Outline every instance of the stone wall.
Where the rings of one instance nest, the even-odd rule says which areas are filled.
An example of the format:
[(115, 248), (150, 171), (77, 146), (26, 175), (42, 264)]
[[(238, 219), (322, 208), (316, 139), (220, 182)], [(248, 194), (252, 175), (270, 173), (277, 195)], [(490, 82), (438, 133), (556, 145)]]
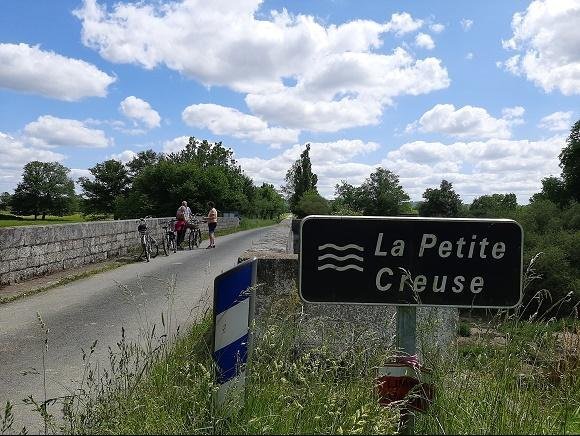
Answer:
[[(31, 278), (58, 271), (126, 255), (130, 249), (138, 247), (140, 243), (136, 220), (117, 220), (66, 224), (23, 227), (10, 227), (0, 228), (0, 286), (19, 282)], [(162, 231), (161, 224), (172, 218), (153, 218), (146, 220), (152, 235), (160, 241)], [(218, 230), (239, 226), (239, 218), (219, 218)], [(207, 225), (202, 225), (202, 233), (207, 234)]]

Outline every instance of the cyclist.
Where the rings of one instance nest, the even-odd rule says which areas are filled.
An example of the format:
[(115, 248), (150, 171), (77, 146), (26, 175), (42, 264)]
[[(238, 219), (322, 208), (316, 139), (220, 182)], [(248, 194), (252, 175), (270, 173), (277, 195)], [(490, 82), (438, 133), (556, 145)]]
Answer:
[(191, 209), (187, 205), (187, 201), (182, 201), (182, 205), (177, 209), (176, 216), (177, 220), (175, 224), (175, 229), (177, 233), (177, 246), (179, 250), (181, 244), (183, 240), (190, 220), (192, 216)]

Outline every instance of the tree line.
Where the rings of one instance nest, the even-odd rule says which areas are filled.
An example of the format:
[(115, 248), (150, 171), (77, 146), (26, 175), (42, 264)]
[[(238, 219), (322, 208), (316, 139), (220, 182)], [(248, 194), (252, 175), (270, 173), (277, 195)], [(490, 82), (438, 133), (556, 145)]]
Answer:
[(194, 213), (205, 214), (207, 202), (211, 200), (216, 204), (221, 212), (237, 212), (243, 216), (272, 219), (278, 217), (287, 210), (285, 199), (271, 184), (263, 183), (260, 187), (255, 185), (233, 158), (233, 151), (223, 146), (222, 142), (214, 143), (190, 137), (188, 143), (182, 151), (171, 153), (158, 153), (152, 150), (142, 151), (126, 164), (110, 158), (88, 169), (93, 177), (79, 177), (78, 182), (82, 190), (80, 195), (75, 195), (74, 182), (69, 176), (70, 170), (59, 163), (31, 161), (24, 168), (22, 179), (12, 195), (4, 192), (0, 198), (2, 209), (10, 208), (14, 214), (40, 216), (43, 220), (47, 214), (60, 216), (79, 211), (93, 218), (113, 217), (120, 219), (132, 218), (149, 215), (154, 216), (171, 216), (184, 199)]

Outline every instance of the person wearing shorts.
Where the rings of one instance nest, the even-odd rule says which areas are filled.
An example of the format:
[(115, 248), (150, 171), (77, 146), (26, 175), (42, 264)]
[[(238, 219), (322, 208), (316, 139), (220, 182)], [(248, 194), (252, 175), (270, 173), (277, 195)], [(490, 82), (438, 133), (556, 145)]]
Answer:
[(210, 209), (206, 220), (208, 224), (209, 241), (209, 245), (206, 247), (207, 249), (211, 248), (215, 248), (215, 230), (217, 226), (217, 211), (213, 202), (209, 201), (207, 204), (209, 209)]

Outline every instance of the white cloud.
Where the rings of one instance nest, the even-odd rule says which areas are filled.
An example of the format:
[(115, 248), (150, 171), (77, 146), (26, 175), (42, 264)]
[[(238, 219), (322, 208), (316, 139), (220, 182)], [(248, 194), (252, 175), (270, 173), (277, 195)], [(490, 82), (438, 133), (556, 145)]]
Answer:
[[(112, 62), (137, 64), (149, 69), (162, 65), (209, 86), (222, 85), (247, 94), (246, 101), (251, 111), (265, 122), (283, 128), (331, 131), (376, 123), (385, 105), (392, 104), (392, 98), (402, 95), (418, 95), (449, 86), (448, 72), (437, 58), (416, 59), (400, 47), (388, 55), (374, 51), (383, 45), (383, 36), (389, 32), (401, 35), (418, 30), (424, 23), (407, 13), (395, 13), (387, 23), (364, 20), (355, 20), (339, 25), (322, 25), (314, 17), (272, 11), (266, 19), (259, 11), (262, 1), (248, 0), (233, 3), (223, 0), (208, 2), (199, 0), (147, 3), (119, 3), (111, 10), (93, 0), (85, 0), (75, 14), (82, 22), (82, 39), (84, 44), (97, 50), (106, 59)], [(285, 78), (295, 82), (295, 86), (285, 86)], [(228, 29), (215, 37), (215, 28)]]
[[(333, 198), (335, 185), (343, 180), (358, 187), (379, 165), (389, 169), (399, 176), (401, 184), (414, 200), (420, 200), (425, 189), (438, 186), (442, 179), (450, 180), (465, 202), (470, 203), (474, 197), (486, 194), (515, 192), (521, 203), (526, 203), (531, 195), (541, 189), (541, 179), (547, 176), (560, 174), (558, 154), (565, 143), (565, 136), (555, 136), (549, 139), (537, 141), (525, 140), (491, 139), (482, 141), (456, 142), (449, 143), (417, 141), (401, 145), (398, 149), (388, 152), (380, 162), (372, 164), (353, 162), (364, 153), (377, 150), (380, 145), (356, 140), (346, 140), (329, 143), (312, 143), (310, 153), (313, 172), (318, 175), (318, 190), (326, 198)], [(286, 172), (304, 149), (304, 145), (296, 145), (269, 159), (257, 158), (241, 158), (237, 159), (245, 172), (258, 184), (266, 182), (279, 186), (283, 185)]]
[(113, 159), (125, 164), (130, 161), (135, 157), (138, 156), (136, 155), (138, 154), (131, 150), (124, 150), (123, 152), (116, 154), (112, 154), (109, 159)]
[(269, 127), (267, 123), (256, 116), (245, 114), (233, 108), (214, 104), (197, 104), (186, 107), (182, 114), (182, 118), (187, 125), (200, 128), (206, 128), (216, 135), (227, 135), (244, 139), (250, 139), (256, 142), (278, 144), (296, 142), (298, 138), (299, 130), (274, 127)]
[(52, 161), (62, 162), (65, 158), (65, 155), (44, 149), (38, 149), (25, 145), (19, 140), (7, 134), (0, 132), (0, 192), (8, 191), (12, 191), (20, 181), (23, 167), (27, 163), (31, 161), (54, 162)]
[(468, 60), (472, 60), (474, 58), (474, 54), (471, 52), (470, 52), (464, 57)]
[(550, 92), (557, 88), (564, 95), (580, 94), (580, 53), (578, 49), (580, 42), (580, 2), (571, 0), (533, 0), (525, 11), (514, 14), (512, 21), (513, 36), (508, 40), (502, 41), (504, 48), (519, 52), (510, 58), (503, 64), (506, 70), (514, 74), (521, 74), (545, 91)]
[(541, 179), (550, 175), (560, 174), (558, 154), (565, 143), (565, 137), (555, 136), (549, 139), (537, 141), (525, 140), (491, 139), (485, 141), (457, 142), (449, 144), (419, 141), (404, 144), (397, 150), (389, 152), (382, 164), (399, 175), (402, 184), (414, 199), (420, 199), (425, 188), (435, 186), (443, 179), (450, 180), (465, 202), (471, 202), (474, 197), (486, 194), (515, 192), (520, 202), (527, 202), (530, 196), (541, 189)]
[(523, 107), (507, 108), (503, 110), (503, 118), (499, 119), (493, 117), (483, 108), (470, 106), (468, 105), (458, 109), (452, 104), (438, 104), (431, 109), (423, 114), (420, 119), (407, 126), (406, 131), (409, 132), (416, 130), (427, 133), (442, 133), (461, 138), (471, 137), (478, 138), (509, 138), (511, 135), (511, 126), (517, 124), (521, 124), (524, 111)]
[(407, 11), (402, 13), (396, 13), (392, 14), (391, 20), (386, 24), (386, 30), (394, 33), (398, 36), (413, 32), (421, 28), (423, 24), (423, 20), (417, 19), (416, 21)]
[(434, 23), (429, 26), (430, 30), (435, 33), (440, 33), (444, 31), (446, 26), (440, 23)]
[(435, 48), (435, 44), (433, 40), (430, 35), (424, 33), (420, 33), (416, 35), (415, 42), (418, 47), (424, 48), (430, 50), (434, 48)]
[(316, 131), (336, 131), (341, 129), (378, 123), (382, 115), (384, 106), (392, 104), (393, 98), (402, 95), (419, 95), (449, 86), (450, 81), (446, 70), (437, 58), (427, 58), (423, 60), (416, 60), (405, 50), (398, 48), (389, 55), (375, 55), (367, 53), (345, 53), (328, 57), (316, 64), (303, 75), (295, 87), (267, 94), (250, 94), (246, 96), (246, 103), (253, 112), (268, 120), (287, 127)]
[(462, 27), (464, 31), (469, 31), (471, 28), (473, 24), (473, 20), (464, 18), (460, 21), (461, 27)]
[(0, 88), (41, 95), (47, 97), (67, 101), (76, 101), (86, 97), (106, 97), (107, 89), (116, 79), (101, 71), (93, 65), (81, 60), (68, 58), (50, 51), (41, 50), (39, 46), (32, 46), (22, 43), (18, 44), (0, 43)]
[(86, 127), (85, 123), (77, 120), (57, 118), (49, 115), (40, 116), (37, 120), (26, 125), (24, 129), (25, 138), (32, 146), (46, 147), (69, 146), (73, 147), (94, 148), (103, 148), (112, 145), (113, 140), (107, 137), (103, 131)]
[(544, 117), (540, 120), (539, 127), (545, 129), (552, 131), (566, 131), (570, 130), (573, 124), (572, 117), (574, 112), (570, 111), (565, 112), (561, 111), (558, 111)]
[(163, 153), (171, 153), (178, 152), (184, 149), (187, 144), (188, 144), (189, 140), (189, 136), (181, 136), (175, 138), (171, 140), (165, 141), (163, 145)]
[(144, 125), (150, 129), (160, 126), (161, 117), (159, 116), (158, 112), (153, 109), (148, 102), (134, 96), (129, 96), (122, 101), (119, 108), (122, 113), (129, 118)]
[[(320, 143), (311, 142), (310, 156), (313, 170), (319, 177), (318, 188), (322, 195), (328, 198), (334, 195), (334, 187), (342, 179), (348, 179), (361, 183), (372, 171), (374, 166), (360, 163), (350, 162), (354, 157), (366, 154), (379, 149), (379, 144), (372, 142), (366, 142), (359, 140), (339, 140), (334, 142)], [(237, 158), (238, 162), (242, 168), (254, 181), (258, 185), (264, 182), (271, 183), (278, 187), (284, 184), (286, 173), (293, 163), (297, 160), (304, 149), (304, 145), (297, 144), (271, 159), (255, 158)]]

